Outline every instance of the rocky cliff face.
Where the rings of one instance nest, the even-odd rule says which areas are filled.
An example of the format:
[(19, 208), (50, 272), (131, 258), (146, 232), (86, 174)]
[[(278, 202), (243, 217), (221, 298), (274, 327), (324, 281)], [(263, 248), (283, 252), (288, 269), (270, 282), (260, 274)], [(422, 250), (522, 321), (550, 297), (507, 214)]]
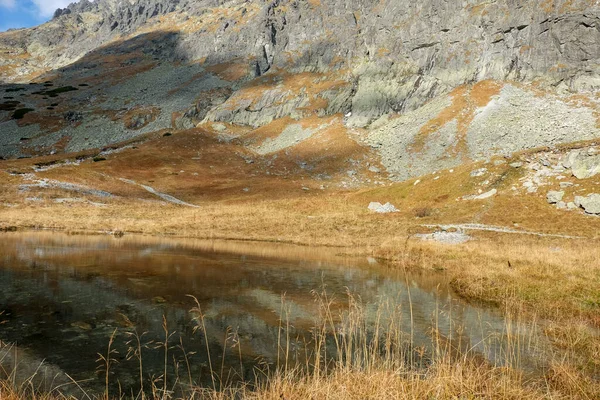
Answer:
[[(0, 79), (8, 83), (58, 75), (67, 81), (74, 76), (101, 74), (98, 65), (109, 56), (121, 57), (116, 70), (146, 61), (150, 70), (159, 64), (176, 63), (172, 73), (183, 63), (192, 66), (213, 83), (199, 88), (169, 113), (179, 112), (181, 117), (173, 118), (175, 128), (192, 127), (201, 122), (226, 122), (258, 128), (287, 117), (297, 120), (315, 115), (321, 117), (343, 113), (346, 128), (380, 128), (387, 125), (387, 119), (417, 111), (431, 100), (451, 96), (455, 89), (485, 81), (509, 82), (513, 85), (534, 84), (533, 89), (561, 96), (580, 94), (586, 97), (578, 107), (586, 107), (586, 137), (561, 132), (560, 141), (594, 137), (599, 133), (595, 117), (600, 86), (600, 6), (596, 0), (499, 0), (490, 2), (426, 0), (417, 2), (405, 0), (271, 0), (267, 1), (171, 0), (84, 0), (57, 12), (52, 21), (40, 27), (0, 34)], [(489, 100), (483, 105), (467, 96), (464, 104), (454, 111), (456, 115), (469, 108), (482, 108), (500, 93), (500, 89), (482, 95)], [(437, 127), (450, 129), (451, 142), (466, 136), (467, 128), (445, 123)], [(544, 145), (557, 141), (554, 137), (528, 141), (524, 146)], [(465, 151), (453, 161), (488, 153), (484, 151)], [(402, 147), (409, 152), (426, 151), (427, 145)], [(386, 131), (397, 137), (401, 132), (392, 126)], [(432, 119), (443, 108), (432, 110)], [(371, 137), (368, 142), (386, 143)], [(150, 85), (143, 79), (139, 79), (139, 85)], [(455, 125), (473, 122), (456, 120)], [(401, 138), (410, 143), (415, 137)]]

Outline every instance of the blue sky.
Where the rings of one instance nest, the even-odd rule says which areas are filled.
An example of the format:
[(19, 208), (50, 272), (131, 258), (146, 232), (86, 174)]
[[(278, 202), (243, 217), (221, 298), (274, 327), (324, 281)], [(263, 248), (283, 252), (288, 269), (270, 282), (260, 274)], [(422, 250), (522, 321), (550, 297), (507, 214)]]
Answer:
[(29, 27), (40, 24), (50, 19), (57, 8), (62, 8), (77, 0), (0, 0), (0, 32), (13, 28)]

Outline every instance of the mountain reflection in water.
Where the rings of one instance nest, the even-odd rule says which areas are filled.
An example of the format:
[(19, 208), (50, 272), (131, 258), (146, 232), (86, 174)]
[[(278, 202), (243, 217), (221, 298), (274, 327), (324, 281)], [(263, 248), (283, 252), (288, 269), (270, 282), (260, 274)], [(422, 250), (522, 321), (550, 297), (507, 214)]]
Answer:
[[(164, 370), (164, 352), (160, 345), (165, 339), (163, 316), (169, 332), (169, 369), (171, 374), (191, 375), (196, 384), (211, 384), (210, 367), (232, 371), (229, 379), (253, 379), (255, 366), (276, 363), (281, 324), (290, 328), (285, 336), (293, 340), (292, 351), (297, 360), (305, 356), (301, 344), (309, 342), (320, 311), (317, 293), (326, 292), (335, 316), (348, 308), (348, 293), (364, 306), (367, 322), (374, 324), (377, 318), (385, 318), (380, 304), (388, 304), (387, 310), (398, 312), (403, 329), (415, 347), (431, 347), (433, 326), (446, 338), (460, 338), (459, 345), (494, 362), (499, 362), (510, 353), (504, 339), (509, 325), (498, 312), (470, 305), (454, 298), (442, 274), (405, 274), (370, 260), (336, 256), (334, 250), (258, 243), (223, 242), (126, 236), (120, 239), (106, 236), (72, 236), (54, 233), (16, 233), (2, 235), (0, 242), (0, 312), (0, 340), (17, 345), (21, 355), (15, 354), (17, 347), (4, 347), (0, 354), (5, 370), (11, 370), (16, 362), (25, 377), (45, 359), (46, 372), (54, 376), (53, 384), (69, 382), (60, 376), (66, 372), (90, 391), (103, 390), (103, 371), (98, 369), (98, 353), (105, 353), (109, 339), (115, 330), (113, 381), (129, 392), (138, 388), (137, 360), (126, 357), (131, 350), (131, 332), (142, 334), (144, 375), (158, 377)], [(191, 295), (197, 299), (203, 313), (211, 357), (209, 362), (203, 332), (197, 332), (190, 309), (196, 305)], [(174, 363), (179, 363), (181, 370), (177, 372)]]

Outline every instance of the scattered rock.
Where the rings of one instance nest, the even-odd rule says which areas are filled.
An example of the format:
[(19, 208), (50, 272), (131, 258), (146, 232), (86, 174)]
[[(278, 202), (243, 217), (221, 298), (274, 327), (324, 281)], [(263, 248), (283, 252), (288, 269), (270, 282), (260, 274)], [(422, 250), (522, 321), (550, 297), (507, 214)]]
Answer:
[(463, 197), (463, 200), (482, 200), (490, 198), (496, 195), (497, 193), (497, 189), (493, 189), (489, 191), (478, 195), (472, 195)]
[(564, 197), (565, 193), (564, 191), (549, 191), (547, 194), (547, 200), (549, 204), (556, 204), (562, 201), (563, 197)]
[(368, 209), (374, 212), (383, 214), (388, 213), (395, 213), (400, 211), (395, 207), (395, 206), (388, 202), (388, 203), (384, 204), (384, 205), (378, 202), (371, 202), (368, 207)]
[(560, 187), (564, 189), (570, 187), (574, 186), (573, 185), (573, 183), (569, 182), (561, 182), (560, 185)]
[(524, 165), (523, 164), (522, 162), (514, 162), (508, 165), (511, 167), (514, 168), (520, 168)]
[(480, 168), (482, 169), (478, 169), (471, 172), (470, 176), (473, 177), (479, 177), (485, 175), (487, 172), (488, 171), (487, 168)]
[(64, 120), (68, 122), (73, 123), (79, 122), (83, 120), (83, 115), (81, 112), (75, 111), (68, 111), (63, 114), (63, 116)]
[(219, 123), (216, 123), (212, 124), (212, 129), (216, 131), (217, 132), (223, 132), (227, 130), (227, 127), (223, 124)]
[(459, 244), (464, 243), (472, 239), (470, 236), (461, 231), (452, 232), (444, 231), (440, 231), (429, 234), (421, 234), (415, 235), (423, 240), (432, 240), (440, 243), (449, 244)]
[(575, 205), (584, 209), (586, 213), (591, 214), (600, 215), (600, 194), (591, 194), (585, 197), (581, 196), (575, 196)]

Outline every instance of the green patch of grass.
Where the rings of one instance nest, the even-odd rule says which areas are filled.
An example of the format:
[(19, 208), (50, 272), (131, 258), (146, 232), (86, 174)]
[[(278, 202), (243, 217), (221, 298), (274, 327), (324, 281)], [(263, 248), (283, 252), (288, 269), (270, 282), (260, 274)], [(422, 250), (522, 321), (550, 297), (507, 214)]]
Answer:
[(5, 90), (6, 93), (17, 92), (25, 90), (25, 88), (9, 88)]
[(22, 109), (18, 109), (13, 113), (11, 118), (14, 119), (23, 119), (26, 114), (35, 110), (31, 108), (20, 108)]
[(75, 87), (71, 86), (64, 86), (66, 87), (61, 87), (47, 92), (49, 95), (54, 94), (59, 94), (68, 92), (72, 91), (76, 91), (79, 90)]
[(68, 92), (80, 90), (78, 88), (71, 86), (63, 86), (65, 87), (61, 87), (51, 90), (46, 90), (38, 91), (31, 94), (40, 95), (42, 95), (52, 97), (56, 97), (60, 94)]
[(97, 156), (93, 158), (94, 163), (95, 162), (99, 162), (106, 161), (106, 158), (99, 156)]

